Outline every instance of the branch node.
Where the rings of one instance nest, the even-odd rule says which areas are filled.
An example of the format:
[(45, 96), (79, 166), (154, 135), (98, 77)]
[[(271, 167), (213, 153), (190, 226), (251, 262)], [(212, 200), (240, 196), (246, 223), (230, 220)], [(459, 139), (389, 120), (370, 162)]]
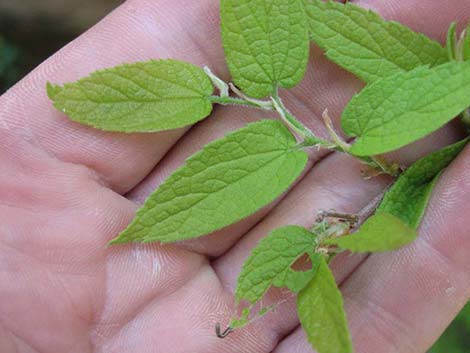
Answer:
[(208, 66), (204, 66), (203, 70), (210, 79), (214, 85), (219, 90), (220, 96), (220, 97), (224, 98), (229, 96), (229, 87), (226, 82), (225, 82), (213, 73), (209, 67)]
[(347, 152), (350, 149), (351, 145), (346, 142), (339, 136), (335, 130), (331, 119), (328, 112), (328, 109), (325, 109), (322, 115), (323, 120), (331, 139), (333, 140), (334, 144), (340, 148), (343, 152)]
[(273, 110), (273, 103), (270, 101), (265, 101), (252, 98), (248, 96), (238, 89), (234, 84), (230, 82), (228, 85), (230, 89), (236, 96), (259, 107), (266, 110)]

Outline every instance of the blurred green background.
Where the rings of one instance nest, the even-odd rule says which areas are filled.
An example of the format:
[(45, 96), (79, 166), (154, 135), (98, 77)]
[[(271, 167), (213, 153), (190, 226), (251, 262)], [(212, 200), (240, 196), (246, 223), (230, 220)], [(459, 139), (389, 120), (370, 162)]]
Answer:
[[(19, 79), (54, 52), (73, 39), (100, 19), (121, 3), (121, 0), (0, 0), (0, 95)], [(464, 309), (445, 332), (429, 353), (470, 353), (470, 303)]]
[(120, 4), (124, 0), (0, 0), (0, 94), (17, 79), (23, 76), (54, 52), (91, 26)]
[(429, 352), (430, 353), (470, 353), (470, 303), (467, 304), (457, 317), (440, 338)]

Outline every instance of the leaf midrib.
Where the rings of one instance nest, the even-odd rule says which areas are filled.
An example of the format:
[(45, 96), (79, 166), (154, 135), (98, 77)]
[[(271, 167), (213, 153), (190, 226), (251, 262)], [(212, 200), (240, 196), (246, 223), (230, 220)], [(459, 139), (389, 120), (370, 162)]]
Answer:
[[(291, 266), (304, 254), (313, 247), (311, 246), (316, 244), (315, 243), (314, 241), (308, 243), (306, 239), (304, 244), (302, 245), (301, 252), (292, 260), (290, 262), (287, 267), (283, 271), (278, 273), (267, 281), (263, 281), (269, 283), (268, 284), (268, 287), (271, 286), (274, 281), (277, 277)], [(248, 295), (242, 296), (236, 294), (238, 300), (240, 300), (244, 299), (248, 300)], [(238, 280), (239, 283), (242, 283), (244, 278), (246, 278), (249, 273), (248, 273), (243, 276), (240, 276)], [(254, 259), (249, 259), (252, 260), (248, 262), (243, 266), (252, 266), (252, 261), (253, 263)], [(272, 259), (269, 261), (267, 261), (262, 264), (264, 264), (269, 263), (274, 261), (276, 259)], [(253, 286), (259, 285), (264, 282), (262, 281), (257, 283)], [(252, 293), (256, 291), (252, 290), (247, 293)], [(253, 305), (255, 303), (251, 301), (250, 301)], [(246, 288), (244, 292), (247, 292)], [(265, 293), (266, 291), (262, 292)]]
[[(223, 187), (214, 193), (209, 193), (204, 197), (199, 200), (189, 208), (181, 210), (178, 210), (178, 212), (171, 215), (158, 223), (166, 222), (170, 219), (182, 213), (185, 213), (192, 210), (196, 205), (208, 199), (208, 198), (217, 196), (219, 193), (229, 187), (234, 185), (234, 182)], [(262, 171), (265, 168), (276, 160), (282, 157), (289, 155), (290, 151), (285, 151), (284, 153), (280, 154), (269, 160), (263, 165), (259, 168), (253, 173), (249, 173), (237, 180), (237, 183), (244, 179)], [(164, 237), (159, 237), (158, 240), (165, 241), (177, 240), (178, 239), (168, 235)], [(188, 218), (177, 228), (179, 229), (183, 228)], [(158, 203), (158, 205), (162, 205), (166, 203), (174, 200), (176, 198), (171, 198), (173, 199), (167, 201), (163, 203)], [(181, 195), (181, 197), (186, 197), (192, 194), (184, 194), (186, 195)], [(172, 234), (178, 233), (178, 230), (173, 230)], [(149, 239), (148, 236), (143, 239)], [(236, 223), (235, 221), (230, 224)]]

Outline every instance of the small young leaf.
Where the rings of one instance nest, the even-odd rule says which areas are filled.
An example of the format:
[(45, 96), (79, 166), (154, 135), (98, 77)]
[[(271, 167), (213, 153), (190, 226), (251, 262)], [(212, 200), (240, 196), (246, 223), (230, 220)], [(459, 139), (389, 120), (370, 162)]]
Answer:
[(299, 294), (297, 298), (297, 308), (300, 321), (309, 341), (314, 349), (319, 353), (352, 353), (353, 349), (343, 306), (343, 299), (332, 274), (325, 259), (321, 257), (317, 272), (311, 281)]
[(451, 60), (456, 60), (456, 52), (457, 38), (456, 34), (457, 24), (456, 22), (453, 22), (450, 26), (448, 30), (447, 36), (446, 47), (448, 55), (448, 59)]
[(364, 89), (350, 101), (343, 113), (342, 120), (342, 127), (347, 134), (357, 138), (350, 152), (358, 156), (375, 155), (391, 151), (422, 138), (443, 126), (470, 105), (470, 62), (461, 63), (457, 62), (452, 62), (433, 68), (421, 67), (409, 72), (403, 72), (375, 82)]
[(249, 322), (250, 308), (244, 308), (240, 317), (232, 319), (229, 326), (233, 329), (238, 329), (243, 327), (249, 324)]
[(265, 307), (261, 307), (258, 312), (254, 316), (250, 316), (252, 310), (252, 306), (244, 308), (242, 312), (241, 316), (232, 318), (230, 322), (229, 327), (234, 330), (235, 329), (239, 329), (244, 327), (248, 325), (254, 321), (262, 317), (276, 309), (276, 305), (272, 305)]
[[(302, 227), (298, 226), (286, 226), (275, 230), (265, 238), (261, 240), (257, 246), (253, 249), (251, 255), (245, 262), (240, 273), (235, 294), (236, 301), (247, 300), (250, 304), (254, 304), (262, 298), (271, 285), (278, 287), (287, 287), (293, 291), (298, 292), (310, 281), (314, 274), (318, 260), (314, 254), (317, 239), (316, 235)], [(309, 254), (312, 262), (312, 269), (305, 271), (294, 271), (291, 267), (303, 254)]]
[(406, 224), (398, 218), (388, 213), (379, 212), (366, 220), (357, 233), (343, 237), (325, 240), (324, 244), (332, 245), (336, 245), (343, 249), (355, 252), (383, 252), (396, 250), (414, 241), (417, 236), (417, 231)]
[(458, 315), (452, 322), (434, 345), (427, 353), (467, 353), (470, 346), (470, 335), (467, 334), (470, 332), (470, 303), (467, 303), (460, 313)]
[(462, 54), (463, 60), (467, 61), (470, 60), (470, 25), (468, 25), (466, 29), (465, 36), (462, 43)]
[(191, 64), (172, 60), (161, 60), (122, 65), (112, 68), (94, 72), (90, 76), (73, 83), (66, 84), (62, 87), (56, 85), (48, 84), (48, 94), (55, 107), (66, 114), (74, 121), (107, 131), (128, 132), (153, 132), (183, 127), (194, 123), (205, 118), (211, 113), (212, 107), (210, 97), (214, 89), (212, 83), (202, 69)]
[(342, 4), (336, 1), (306, 0), (306, 7), (310, 20), (310, 29), (312, 40), (325, 50), (328, 58), (369, 83), (402, 71), (408, 71), (423, 65), (433, 66), (445, 63), (447, 59), (446, 50), (438, 43), (421, 34), (416, 33), (399, 23), (385, 20), (375, 13), (352, 4)]
[(221, 0), (221, 20), (222, 38), (228, 65), (234, 81), (247, 95), (257, 98), (262, 98), (272, 94), (278, 85), (288, 89), (294, 86), (304, 77), (309, 53), (309, 43), (307, 17), (303, 8), (302, 0)]
[(248, 216), (271, 202), (285, 191), (301, 173), (306, 165), (308, 157), (306, 153), (297, 147), (295, 138), (281, 122), (272, 120), (262, 120), (245, 127), (205, 146), (203, 150), (188, 159), (186, 163), (172, 175), (149, 197), (131, 224), (112, 243), (123, 243), (131, 241), (146, 242), (156, 241), (163, 242), (170, 242), (198, 237), (234, 223)]
[(466, 139), (428, 155), (417, 161), (402, 174), (386, 194), (377, 211), (389, 213), (399, 218), (410, 226), (414, 228), (418, 227), (425, 212), (433, 188), (440, 175), (441, 171), (448, 166), (469, 141)]

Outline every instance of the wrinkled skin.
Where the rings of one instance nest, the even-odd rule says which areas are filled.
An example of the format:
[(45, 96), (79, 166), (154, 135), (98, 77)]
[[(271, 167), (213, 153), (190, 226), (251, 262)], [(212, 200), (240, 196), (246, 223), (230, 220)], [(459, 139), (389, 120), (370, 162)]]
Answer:
[[(83, 353), (94, 352), (119, 353), (229, 353), (304, 353), (311, 352), (298, 323), (293, 295), (281, 290), (270, 292), (265, 304), (280, 302), (277, 310), (223, 340), (214, 337), (214, 323), (226, 324), (233, 312), (233, 291), (239, 267), (257, 241), (275, 227), (289, 224), (310, 225), (321, 208), (355, 213), (368, 204), (390, 181), (382, 177), (366, 181), (360, 176), (361, 165), (346, 155), (313, 150), (310, 167), (315, 164), (283, 198), (247, 219), (205, 238), (172, 245), (129, 245), (107, 248), (106, 243), (128, 224), (142, 200), (191, 154), (208, 142), (267, 113), (245, 108), (217, 107), (211, 118), (189, 129), (152, 134), (111, 134), (80, 126), (53, 109), (44, 89), (47, 80), (57, 83), (73, 81), (95, 70), (126, 62), (169, 57), (209, 66), (217, 73), (228, 80), (218, 29), (218, 0), (130, 0), (88, 32), (49, 59), (0, 99), (0, 352)], [(470, 151), (468, 147), (450, 166), (438, 184), (415, 243), (399, 251), (368, 256), (340, 256), (331, 264), (345, 298), (345, 305), (357, 353), (423, 353), (433, 343), (470, 296)], [(287, 105), (316, 133), (326, 136), (320, 117), (326, 107), (337, 124), (344, 105), (362, 86), (358, 80), (324, 59), (318, 48), (312, 48), (312, 60), (305, 80), (294, 90), (282, 93)], [(453, 20), (466, 21), (470, 16), (470, 2), (459, 0), (358, 0), (357, 4), (374, 9), (387, 18), (397, 20), (442, 42), (448, 25)], [(453, 125), (393, 155), (405, 164), (460, 137), (459, 126)]]

